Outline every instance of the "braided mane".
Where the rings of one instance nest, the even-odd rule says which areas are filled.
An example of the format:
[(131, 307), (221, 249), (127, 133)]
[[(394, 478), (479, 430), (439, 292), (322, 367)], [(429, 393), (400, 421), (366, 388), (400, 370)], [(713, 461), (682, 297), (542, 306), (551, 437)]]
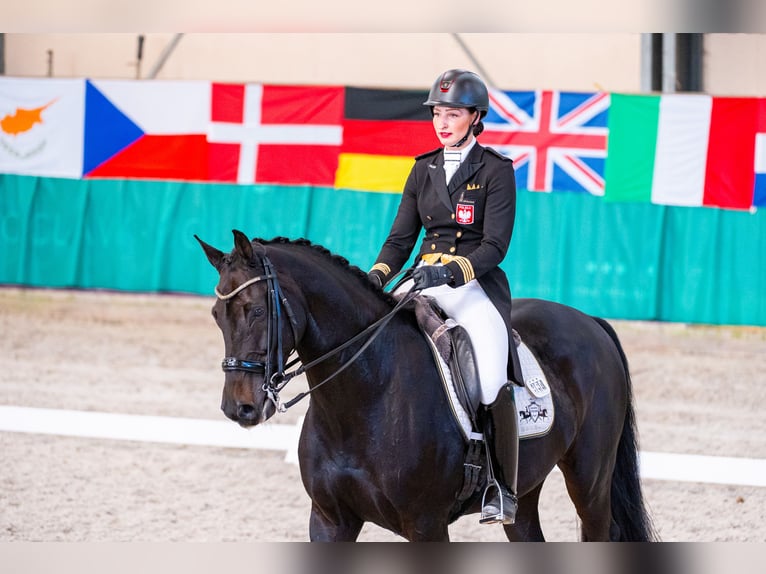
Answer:
[(279, 236), (269, 240), (265, 240), (258, 238), (252, 240), (253, 243), (259, 243), (263, 245), (294, 245), (308, 248), (326, 259), (336, 267), (346, 272), (360, 280), (368, 289), (392, 305), (396, 305), (396, 299), (388, 293), (375, 288), (368, 279), (367, 273), (357, 266), (350, 263), (345, 257), (333, 253), (322, 245), (312, 243), (310, 240), (304, 238), (294, 239), (290, 239), (286, 237)]

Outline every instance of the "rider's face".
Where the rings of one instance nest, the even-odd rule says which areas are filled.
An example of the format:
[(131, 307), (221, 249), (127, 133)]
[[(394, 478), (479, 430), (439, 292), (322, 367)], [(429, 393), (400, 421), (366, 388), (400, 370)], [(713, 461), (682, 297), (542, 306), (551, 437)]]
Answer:
[[(436, 105), (433, 109), (433, 124), (435, 132), (441, 144), (448, 147), (453, 145), (465, 136), (476, 117), (476, 112), (471, 112), (465, 108), (455, 108)], [(470, 143), (472, 139), (472, 135), (458, 148), (452, 149), (461, 149)]]

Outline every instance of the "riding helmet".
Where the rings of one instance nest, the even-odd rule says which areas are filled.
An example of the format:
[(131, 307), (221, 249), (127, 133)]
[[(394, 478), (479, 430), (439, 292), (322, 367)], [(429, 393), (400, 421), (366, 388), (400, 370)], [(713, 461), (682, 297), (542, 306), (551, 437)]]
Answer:
[(489, 105), (488, 89), (484, 83), (477, 74), (463, 69), (451, 69), (438, 76), (431, 89), (427, 100), (422, 105), (429, 106), (443, 105), (453, 107), (474, 108), (480, 112), (480, 117), (483, 118), (487, 113)]

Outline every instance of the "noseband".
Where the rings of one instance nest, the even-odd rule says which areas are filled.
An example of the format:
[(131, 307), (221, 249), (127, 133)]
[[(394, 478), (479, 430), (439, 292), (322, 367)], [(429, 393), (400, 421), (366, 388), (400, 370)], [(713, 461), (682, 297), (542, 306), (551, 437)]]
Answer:
[[(280, 287), (276, 270), (264, 252), (260, 255), (264, 269), (264, 275), (253, 277), (227, 294), (222, 294), (216, 287), (215, 292), (219, 300), (225, 301), (234, 297), (246, 288), (261, 281), (266, 281), (268, 294), (267, 301), (268, 309), (267, 330), (268, 348), (266, 361), (246, 361), (232, 356), (223, 358), (222, 371), (241, 371), (265, 376), (262, 388), (279, 412), (283, 412), (346, 369), (372, 342), (395, 314), (418, 294), (420, 290), (411, 289), (397, 303), (393, 309), (362, 331), (344, 343), (312, 361), (290, 372), (284, 371), (300, 361), (298, 357), (284, 366), (283, 362), (282, 325), (281, 314), (283, 306), (288, 317), (293, 336), (294, 346), (298, 344), (295, 317), (289, 304)], [(369, 337), (355, 354), (332, 374), (306, 392), (301, 393), (286, 403), (281, 402), (279, 393), (290, 380), (357, 342), (364, 337)]]

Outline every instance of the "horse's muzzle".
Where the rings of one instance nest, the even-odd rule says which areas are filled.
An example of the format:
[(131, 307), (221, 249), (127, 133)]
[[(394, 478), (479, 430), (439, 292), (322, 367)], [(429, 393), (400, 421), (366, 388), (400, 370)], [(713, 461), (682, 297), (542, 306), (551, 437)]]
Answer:
[(256, 405), (249, 403), (238, 403), (231, 407), (223, 406), (222, 410), (227, 417), (237, 423), (241, 426), (247, 428), (252, 427), (264, 422), (276, 413), (276, 409), (274, 405), (271, 401), (265, 401), (260, 409)]

